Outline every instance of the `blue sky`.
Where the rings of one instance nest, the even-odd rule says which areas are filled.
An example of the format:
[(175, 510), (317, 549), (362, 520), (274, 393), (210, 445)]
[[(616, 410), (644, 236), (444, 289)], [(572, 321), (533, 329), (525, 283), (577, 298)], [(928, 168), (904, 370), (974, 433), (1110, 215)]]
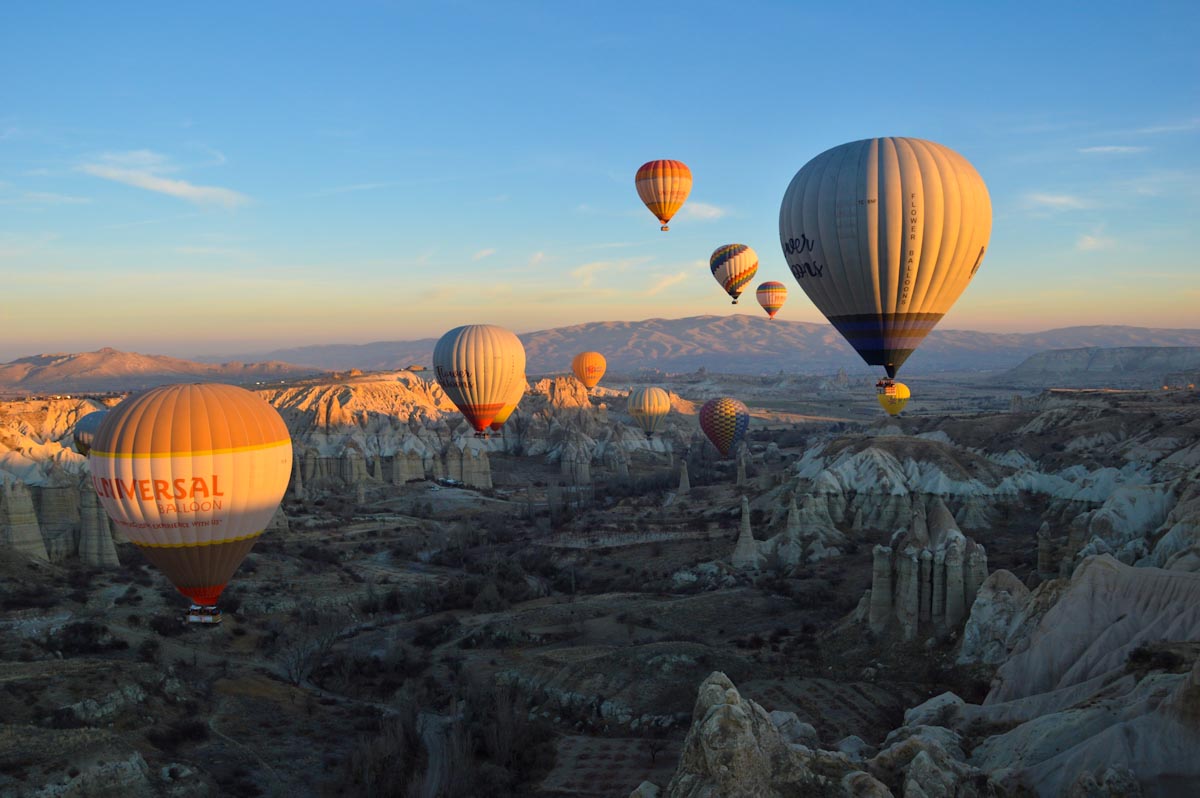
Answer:
[[(995, 208), (992, 240), (983, 268), (942, 326), (1003, 331), (1105, 323), (1200, 328), (1200, 47), (1200, 4), (730, 3), (285, 3), (5, 4), (0, 19), (0, 358), (105, 346), (182, 355), (263, 351), (277, 346), (432, 337), (457, 324), (489, 321), (524, 331), (585, 321), (759, 311), (751, 296), (732, 308), (708, 273), (707, 257), (720, 243), (745, 242), (760, 254), (759, 279), (781, 279), (793, 290), (780, 318), (822, 321), (786, 271), (776, 233), (779, 203), (790, 178), (810, 157), (841, 142), (877, 135), (912, 135), (939, 141), (966, 155), (987, 181)], [(662, 234), (633, 191), (633, 173), (643, 161), (679, 158), (693, 167), (696, 188), (670, 233)]]

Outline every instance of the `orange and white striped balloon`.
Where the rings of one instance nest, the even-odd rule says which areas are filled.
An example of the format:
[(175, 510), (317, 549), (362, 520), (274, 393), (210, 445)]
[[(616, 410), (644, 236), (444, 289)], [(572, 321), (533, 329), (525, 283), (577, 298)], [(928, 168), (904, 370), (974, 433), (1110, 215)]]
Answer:
[(692, 187), (692, 176), (689, 168), (684, 163), (674, 160), (654, 160), (644, 164), (638, 169), (635, 180), (635, 186), (640, 198), (651, 212), (661, 221), (661, 231), (667, 231), (669, 222), (686, 201)]
[(225, 585), (270, 522), (289, 483), (293, 448), (286, 425), (275, 409), (257, 395), (237, 387), (218, 384), (188, 384), (159, 387), (125, 400), (108, 413), (93, 441), (89, 459), (94, 489), (115, 526), (196, 605), (213, 606)]
[(572, 362), (572, 369), (575, 376), (589, 391), (600, 381), (606, 370), (606, 360), (603, 355), (597, 352), (590, 351), (577, 354)]
[(433, 360), (436, 379), (445, 393), (481, 437), (503, 407), (512, 393), (514, 383), (524, 379), (526, 360), (524, 347), (516, 335), (500, 326), (476, 324), (457, 327), (445, 333), (435, 346)]

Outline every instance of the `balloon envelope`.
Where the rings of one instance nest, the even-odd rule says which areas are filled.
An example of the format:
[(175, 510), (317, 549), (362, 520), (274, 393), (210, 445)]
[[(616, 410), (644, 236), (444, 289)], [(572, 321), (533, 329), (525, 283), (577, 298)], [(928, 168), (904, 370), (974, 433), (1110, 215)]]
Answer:
[(528, 385), (528, 381), (526, 376), (522, 376), (521, 380), (515, 383), (506, 402), (490, 424), (490, 428), (495, 431), (500, 431), (511, 415), (516, 409), (524, 395)]
[(73, 442), (78, 453), (84, 456), (88, 456), (96, 433), (109, 412), (108, 408), (86, 414), (78, 420), (73, 430)]
[(606, 360), (600, 353), (588, 351), (576, 355), (572, 363), (572, 371), (577, 378), (589, 390), (595, 386), (604, 375), (606, 368)]
[(777, 312), (781, 309), (787, 298), (787, 289), (783, 283), (776, 281), (768, 281), (760, 284), (756, 291), (756, 297), (760, 305), (767, 313), (769, 317), (773, 319)]
[(965, 158), (940, 144), (915, 138), (876, 138), (841, 144), (811, 159), (793, 178), (782, 201), (779, 224), (781, 243), (791, 272), (811, 300), (868, 364), (884, 366), (891, 377), (956, 301), (981, 264), (991, 231), (991, 204), (983, 179)]
[(525, 350), (517, 336), (504, 328), (493, 325), (465, 325), (446, 332), (435, 346), (433, 361), (436, 379), (446, 394), (477, 432), (483, 433), (502, 409), (514, 390), (514, 383), (522, 381), (526, 363)]
[(640, 198), (651, 212), (661, 221), (663, 231), (667, 231), (669, 222), (688, 198), (692, 185), (692, 176), (690, 170), (684, 163), (674, 160), (654, 160), (644, 164), (638, 169), (635, 180), (635, 185)]
[(671, 407), (669, 394), (663, 389), (656, 387), (639, 387), (630, 392), (627, 407), (629, 413), (644, 432), (648, 438), (656, 431), (661, 421), (668, 413)]
[(894, 382), (881, 391), (877, 396), (878, 402), (889, 415), (894, 416), (898, 415), (906, 405), (911, 395), (910, 389), (903, 383)]
[(717, 248), (710, 257), (710, 269), (714, 278), (732, 298), (734, 305), (746, 286), (754, 277), (758, 269), (758, 258), (756, 252), (749, 246), (742, 244), (728, 244)]
[(96, 434), (90, 455), (92, 485), (115, 526), (196, 605), (213, 605), (236, 569), (270, 522), (288, 485), (292, 461), (292, 445), (286, 425), (275, 409), (258, 396), (238, 387), (218, 384), (166, 385), (130, 398), (111, 410)]
[(723, 456), (728, 456), (743, 439), (749, 425), (749, 413), (747, 408), (741, 401), (728, 397), (721, 397), (710, 400), (703, 405), (699, 414), (700, 425), (705, 434)]

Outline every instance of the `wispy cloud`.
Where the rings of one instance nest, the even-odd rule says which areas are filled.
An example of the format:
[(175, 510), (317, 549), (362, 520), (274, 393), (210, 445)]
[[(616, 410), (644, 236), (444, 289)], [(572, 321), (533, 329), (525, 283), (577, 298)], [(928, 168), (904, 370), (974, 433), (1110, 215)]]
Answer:
[(326, 196), (340, 194), (375, 190), (394, 187), (401, 185), (398, 181), (387, 181), (385, 182), (376, 182), (352, 184), (322, 189), (301, 195), (307, 198), (321, 197)]
[(728, 210), (708, 203), (694, 201), (690, 203), (685, 204), (681, 210), (680, 215), (686, 218), (694, 220), (709, 221), (718, 219), (728, 215)]
[(1182, 122), (1151, 126), (1134, 129), (1131, 133), (1146, 135), (1153, 135), (1185, 132), (1200, 131), (1200, 117), (1196, 117)]
[(528, 264), (531, 267), (535, 267), (541, 264), (545, 259), (545, 253), (542, 251), (537, 251), (532, 254), (529, 259)]
[(494, 255), (496, 253), (496, 249), (492, 248), (485, 248), (474, 253), (472, 257), (472, 261), (478, 261)]
[(571, 276), (579, 280), (584, 288), (591, 288), (594, 283), (596, 275), (606, 269), (611, 265), (607, 262), (599, 261), (582, 265), (574, 269), (570, 272)]
[(91, 202), (91, 198), (59, 194), (50, 192), (25, 192), (12, 196), (0, 196), (0, 205), (21, 206), (72, 205), (86, 204)]
[(1024, 200), (1027, 207), (1044, 210), (1074, 210), (1088, 207), (1089, 203), (1083, 198), (1073, 195), (1036, 192), (1025, 194)]
[(1149, 147), (1141, 146), (1113, 145), (1087, 147), (1078, 149), (1078, 152), (1082, 154), (1123, 154), (1138, 153), (1147, 151)]
[(1084, 234), (1079, 237), (1076, 243), (1076, 249), (1084, 252), (1108, 250), (1114, 248), (1117, 243), (1116, 239), (1098, 234)]
[[(82, 164), (79, 169), (86, 174), (153, 192), (160, 193), (200, 205), (217, 205), (232, 209), (248, 202), (249, 198), (240, 192), (222, 187), (197, 185), (188, 181), (165, 176), (179, 170), (166, 155), (143, 149), (131, 151), (105, 154), (94, 162)], [(215, 164), (224, 163), (224, 156), (213, 151), (219, 158)]]
[(214, 257), (245, 262), (256, 260), (256, 256), (252, 253), (235, 248), (201, 245), (199, 246), (177, 246), (174, 250), (177, 254), (195, 256)]
[(689, 273), (684, 271), (673, 274), (659, 277), (644, 293), (647, 296), (655, 295), (667, 289), (688, 279)]

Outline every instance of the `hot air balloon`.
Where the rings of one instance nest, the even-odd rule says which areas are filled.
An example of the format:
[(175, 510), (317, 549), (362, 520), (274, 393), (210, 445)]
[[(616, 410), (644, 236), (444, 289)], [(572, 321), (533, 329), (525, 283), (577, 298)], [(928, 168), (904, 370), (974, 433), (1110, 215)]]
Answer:
[(690, 170), (683, 162), (672, 160), (655, 160), (643, 164), (637, 171), (635, 183), (639, 196), (648, 208), (662, 223), (661, 231), (667, 231), (669, 222), (686, 200), (692, 187), (692, 178)]
[(588, 351), (576, 355), (572, 362), (572, 370), (577, 379), (590, 391), (602, 378), (606, 369), (606, 360), (600, 353)]
[(787, 293), (786, 285), (777, 281), (769, 281), (760, 284), (757, 288), (756, 297), (760, 305), (772, 320), (786, 301)]
[(467, 325), (452, 329), (443, 335), (434, 347), (433, 362), (436, 378), (443, 390), (476, 431), (477, 437), (486, 437), (486, 430), (512, 394), (514, 383), (523, 379), (526, 363), (525, 350), (517, 336), (506, 329), (493, 325)]
[(911, 395), (909, 388), (903, 383), (888, 380), (880, 383), (877, 398), (880, 405), (890, 416), (896, 416), (903, 410)]
[(631, 391), (628, 400), (627, 408), (629, 413), (644, 432), (647, 438), (651, 438), (661, 421), (668, 413), (671, 407), (669, 394), (663, 389), (656, 387), (640, 387)]
[(724, 457), (729, 455), (743, 439), (749, 424), (749, 413), (747, 407), (739, 400), (728, 397), (720, 397), (708, 401), (700, 408), (699, 419), (701, 428)]
[(528, 385), (527, 377), (523, 375), (519, 381), (514, 383), (508, 398), (502, 408), (496, 415), (490, 425), (490, 429), (497, 432), (501, 430), (508, 419), (515, 410), (523, 397)]
[(758, 258), (756, 252), (749, 246), (742, 244), (729, 244), (716, 248), (710, 259), (710, 269), (714, 278), (732, 298), (732, 304), (737, 304), (738, 298), (747, 284), (754, 278), (758, 268)]
[(73, 441), (77, 452), (85, 457), (89, 454), (95, 434), (110, 410), (105, 409), (92, 412), (81, 417), (77, 422), (73, 430)]
[(91, 478), (98, 497), (115, 525), (193, 603), (195, 620), (219, 621), (219, 615), (198, 608), (213, 608), (230, 578), (272, 519), (287, 486), (292, 464), (292, 445), (286, 425), (273, 407), (253, 393), (233, 386), (217, 384), (164, 385), (130, 398), (111, 410), (95, 436), (90, 455)]
[(991, 230), (991, 207), (987, 187), (967, 159), (942, 145), (916, 138), (870, 138), (841, 145), (812, 158), (793, 178), (782, 201), (779, 224), (781, 244), (791, 272), (812, 301), (869, 365), (884, 366), (890, 379), (960, 295), (981, 264)]

